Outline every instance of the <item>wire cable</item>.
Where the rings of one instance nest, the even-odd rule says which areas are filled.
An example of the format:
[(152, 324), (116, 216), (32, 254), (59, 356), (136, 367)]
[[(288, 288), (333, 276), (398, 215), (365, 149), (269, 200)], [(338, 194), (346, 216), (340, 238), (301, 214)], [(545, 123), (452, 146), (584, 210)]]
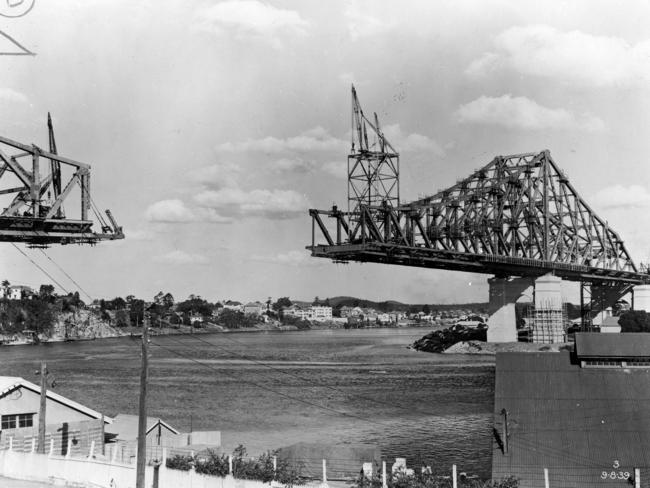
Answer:
[(11, 245), (15, 248), (33, 264), (49, 278), (67, 294), (71, 293), (64, 287), (55, 279), (43, 268), (38, 264), (28, 255), (14, 243), (12, 241)]
[(60, 271), (64, 273), (67, 278), (83, 293), (88, 297), (90, 301), (94, 301), (93, 300), (92, 296), (82, 288), (80, 284), (76, 281), (55, 261), (42, 249), (39, 249), (43, 255), (55, 265)]

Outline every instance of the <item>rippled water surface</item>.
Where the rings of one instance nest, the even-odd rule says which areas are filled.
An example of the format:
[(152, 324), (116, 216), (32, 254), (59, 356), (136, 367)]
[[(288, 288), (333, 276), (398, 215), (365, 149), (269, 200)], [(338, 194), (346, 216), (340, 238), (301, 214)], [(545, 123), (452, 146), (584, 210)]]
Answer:
[[(411, 463), (423, 461), (442, 468), (456, 462), (461, 470), (487, 477), (490, 470), (491, 426), (494, 380), (494, 363), (491, 357), (419, 353), (405, 348), (429, 330), (413, 329), (325, 330), (290, 332), (267, 332), (153, 337), (151, 348), (149, 402), (149, 414), (161, 417), (180, 430), (222, 430), (225, 448), (231, 449), (241, 442), (253, 453), (302, 441), (336, 443), (373, 443), (379, 445), (385, 458), (401, 456)], [(46, 360), (57, 381), (57, 392), (106, 414), (137, 413), (139, 384), (140, 340), (122, 338), (97, 341), (4, 347), (0, 349), (0, 374), (21, 376), (38, 383), (35, 372), (41, 359)]]

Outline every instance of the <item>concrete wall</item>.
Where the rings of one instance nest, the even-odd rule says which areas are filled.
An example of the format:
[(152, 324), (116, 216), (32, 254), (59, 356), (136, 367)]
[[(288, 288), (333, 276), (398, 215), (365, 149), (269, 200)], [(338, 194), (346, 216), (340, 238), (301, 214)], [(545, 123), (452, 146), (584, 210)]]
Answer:
[[(0, 475), (14, 479), (52, 482), (56, 484), (85, 484), (103, 488), (135, 488), (136, 476), (136, 464), (125, 464), (93, 459), (69, 458), (32, 453), (24, 453), (3, 449), (0, 453)], [(167, 469), (163, 462), (158, 471), (159, 487), (190, 488), (279, 488), (283, 485), (272, 483), (268, 484), (258, 481), (242, 480), (227, 476), (223, 478), (199, 474), (192, 470), (186, 471)], [(151, 487), (154, 479), (154, 467), (146, 466), (145, 487)], [(311, 484), (312, 488), (319, 486), (319, 482)]]

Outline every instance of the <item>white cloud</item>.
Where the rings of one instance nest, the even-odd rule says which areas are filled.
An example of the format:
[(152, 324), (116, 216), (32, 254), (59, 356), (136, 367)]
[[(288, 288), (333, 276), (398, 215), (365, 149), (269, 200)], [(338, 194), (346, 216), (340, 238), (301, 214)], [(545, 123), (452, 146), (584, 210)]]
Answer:
[(167, 223), (191, 223), (198, 222), (221, 223), (230, 223), (232, 219), (219, 215), (214, 209), (204, 208), (190, 208), (181, 199), (170, 199), (156, 202), (150, 205), (145, 212), (145, 216), (150, 222)]
[(0, 87), (0, 101), (3, 101), (17, 103), (29, 103), (27, 96), (20, 92), (14, 90), (10, 88), (4, 88)]
[(364, 37), (374, 36), (385, 32), (392, 28), (392, 24), (386, 22), (376, 17), (370, 15), (366, 12), (355, 2), (349, 3), (344, 12), (350, 37), (354, 41)]
[(345, 179), (348, 177), (348, 173), (347, 162), (343, 160), (344, 161), (331, 161), (324, 164), (321, 168), (323, 171), (335, 177)]
[(509, 94), (498, 97), (492, 97), (482, 96), (466, 104), (460, 106), (455, 114), (457, 121), (461, 123), (474, 123), (498, 125), (509, 128), (534, 129), (578, 129), (590, 132), (598, 132), (604, 130), (604, 124), (602, 120), (590, 114), (585, 114), (578, 116), (567, 110), (560, 108), (554, 109), (543, 106), (532, 100), (525, 97), (514, 97)]
[[(129, 241), (149, 241), (154, 240), (155, 234), (151, 230), (147, 229), (136, 229), (132, 230), (126, 228), (125, 233)], [(122, 242), (121, 240), (117, 242)]]
[(219, 188), (236, 185), (236, 177), (241, 173), (242, 167), (232, 162), (222, 162), (212, 165), (198, 168), (188, 171), (187, 175), (189, 180), (193, 183), (198, 184), (212, 188)]
[(465, 72), (471, 76), (483, 76), (507, 68), (524, 74), (543, 77), (590, 86), (628, 85), (646, 83), (650, 82), (650, 39), (632, 45), (620, 37), (595, 36), (579, 31), (562, 32), (553, 27), (542, 25), (510, 27), (497, 36), (494, 42), (495, 52), (488, 52), (472, 62)]
[(295, 11), (282, 9), (257, 0), (228, 0), (203, 8), (197, 13), (198, 25), (200, 29), (217, 33), (228, 32), (234, 33), (237, 38), (261, 38), (269, 41), (276, 47), (282, 47), (280, 36), (293, 35), (302, 36), (306, 34), (310, 24)]
[(281, 253), (274, 256), (266, 256), (254, 255), (250, 258), (255, 261), (258, 261), (287, 266), (297, 267), (316, 266), (322, 266), (326, 264), (330, 264), (331, 261), (312, 257), (310, 253), (305, 250), (301, 251), (293, 250), (286, 253)]
[(305, 160), (301, 158), (281, 158), (270, 163), (269, 168), (276, 172), (299, 173), (304, 173), (312, 171), (315, 168), (316, 164), (313, 160)]
[(597, 192), (594, 196), (590, 198), (590, 202), (596, 207), (607, 209), (618, 208), (622, 209), (639, 208), (646, 209), (650, 208), (650, 191), (644, 187), (639, 185), (632, 185), (628, 187), (618, 184), (604, 188)]
[(145, 216), (149, 221), (158, 222), (176, 223), (191, 222), (195, 221), (195, 215), (185, 206), (184, 202), (178, 199), (171, 199), (156, 202), (148, 207), (145, 212)]
[(162, 263), (171, 264), (181, 265), (192, 264), (203, 264), (208, 262), (208, 260), (205, 256), (198, 254), (189, 253), (179, 250), (175, 250), (168, 253), (154, 257), (154, 261)]
[(217, 151), (238, 153), (247, 152), (279, 153), (295, 151), (296, 152), (319, 151), (343, 151), (347, 150), (349, 143), (343, 140), (335, 138), (329, 134), (327, 130), (321, 127), (316, 127), (297, 136), (290, 137), (283, 139), (270, 136), (260, 139), (252, 139), (242, 142), (233, 143), (229, 142), (217, 146)]
[(308, 199), (304, 195), (291, 190), (283, 190), (275, 189), (271, 190), (259, 189), (248, 191), (237, 188), (225, 188), (217, 191), (209, 190), (203, 191), (194, 197), (195, 203), (203, 208), (209, 209), (222, 216), (248, 216), (265, 217), (273, 219), (285, 219), (303, 215), (310, 206)]
[(423, 152), (432, 153), (441, 157), (445, 155), (445, 152), (441, 145), (427, 136), (416, 133), (404, 134), (398, 124), (393, 124), (382, 127), (382, 131), (388, 140), (398, 152)]

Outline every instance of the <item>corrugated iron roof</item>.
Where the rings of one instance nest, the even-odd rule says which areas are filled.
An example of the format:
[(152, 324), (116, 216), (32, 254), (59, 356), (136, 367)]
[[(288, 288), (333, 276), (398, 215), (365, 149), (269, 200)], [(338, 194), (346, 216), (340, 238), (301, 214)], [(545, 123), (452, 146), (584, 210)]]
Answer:
[(575, 337), (576, 353), (579, 358), (608, 357), (616, 357), (620, 358), (631, 357), (650, 357), (650, 334), (646, 333), (623, 333), (619, 334), (583, 333), (576, 333)]
[[(572, 363), (570, 352), (563, 351), (558, 353), (498, 353), (496, 357), (496, 374), (494, 416), (495, 437), (492, 468), (493, 480), (512, 475), (520, 479), (520, 488), (544, 487), (544, 467), (549, 470), (550, 486), (567, 488), (620, 487), (626, 486), (625, 473), (633, 475), (635, 466), (641, 469), (641, 486), (650, 488), (650, 368), (613, 369), (584, 368)], [(507, 412), (508, 436), (508, 453), (503, 453), (496, 439), (503, 441), (504, 408)], [(607, 338), (617, 335), (602, 335)]]

